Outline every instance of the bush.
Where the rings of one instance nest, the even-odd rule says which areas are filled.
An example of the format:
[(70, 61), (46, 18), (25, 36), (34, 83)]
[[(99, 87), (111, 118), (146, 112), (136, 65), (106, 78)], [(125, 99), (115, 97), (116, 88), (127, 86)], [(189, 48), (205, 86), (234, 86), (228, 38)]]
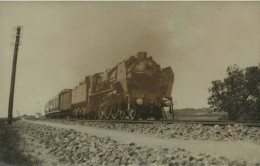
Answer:
[(260, 90), (260, 65), (258, 66), (247, 67), (246, 69), (240, 69), (237, 65), (233, 65), (228, 67), (226, 71), (228, 75), (222, 80), (218, 80), (212, 81), (212, 86), (208, 89), (211, 95), (208, 99), (208, 103), (213, 110), (223, 111), (227, 112), (230, 120), (237, 120), (242, 115), (246, 115), (252, 120), (260, 120), (260, 100), (259, 96)]

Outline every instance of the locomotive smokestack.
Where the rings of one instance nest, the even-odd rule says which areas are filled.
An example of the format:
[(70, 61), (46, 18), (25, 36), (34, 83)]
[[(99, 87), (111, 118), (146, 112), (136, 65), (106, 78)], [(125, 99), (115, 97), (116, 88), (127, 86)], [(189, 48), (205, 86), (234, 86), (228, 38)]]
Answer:
[(137, 55), (138, 60), (142, 60), (147, 58), (147, 52), (138, 52)]

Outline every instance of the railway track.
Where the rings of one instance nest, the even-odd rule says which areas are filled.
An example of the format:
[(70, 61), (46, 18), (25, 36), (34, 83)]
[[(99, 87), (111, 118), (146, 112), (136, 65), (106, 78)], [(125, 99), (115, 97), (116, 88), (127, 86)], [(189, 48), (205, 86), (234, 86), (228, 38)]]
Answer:
[(167, 124), (172, 124), (185, 123), (200, 124), (209, 126), (220, 125), (218, 126), (233, 125), (241, 125), (249, 127), (260, 127), (260, 122), (256, 121), (257, 122), (241, 122), (223, 121), (187, 121), (182, 121), (164, 120), (144, 120), (146, 121), (140, 120), (102, 120), (91, 120), (73, 119), (66, 119), (65, 121), (77, 122), (80, 123), (92, 122), (109, 123), (120, 123), (137, 124), (156, 124), (160, 123)]

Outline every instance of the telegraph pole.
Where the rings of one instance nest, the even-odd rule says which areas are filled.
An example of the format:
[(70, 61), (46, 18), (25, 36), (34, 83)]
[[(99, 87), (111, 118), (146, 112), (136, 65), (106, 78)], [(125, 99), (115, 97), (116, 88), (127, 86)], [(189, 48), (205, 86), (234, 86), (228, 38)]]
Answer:
[(14, 54), (12, 69), (11, 83), (10, 90), (9, 100), (8, 117), (8, 124), (11, 125), (12, 123), (12, 119), (13, 105), (14, 93), (15, 81), (16, 69), (17, 59), (18, 51), (20, 36), (21, 26), (19, 26), (15, 29), (17, 29), (15, 45)]

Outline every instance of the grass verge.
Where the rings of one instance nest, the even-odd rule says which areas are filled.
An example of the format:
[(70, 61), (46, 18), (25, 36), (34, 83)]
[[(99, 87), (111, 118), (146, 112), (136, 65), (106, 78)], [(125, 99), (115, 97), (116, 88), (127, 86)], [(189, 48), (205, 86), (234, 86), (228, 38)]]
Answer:
[(6, 124), (6, 119), (0, 119), (0, 161), (9, 165), (20, 166), (29, 166), (40, 165), (40, 163), (39, 161), (32, 158), (32, 156), (26, 156), (22, 153), (22, 149), (18, 148), (20, 147), (21, 139), (18, 134), (14, 126)]

